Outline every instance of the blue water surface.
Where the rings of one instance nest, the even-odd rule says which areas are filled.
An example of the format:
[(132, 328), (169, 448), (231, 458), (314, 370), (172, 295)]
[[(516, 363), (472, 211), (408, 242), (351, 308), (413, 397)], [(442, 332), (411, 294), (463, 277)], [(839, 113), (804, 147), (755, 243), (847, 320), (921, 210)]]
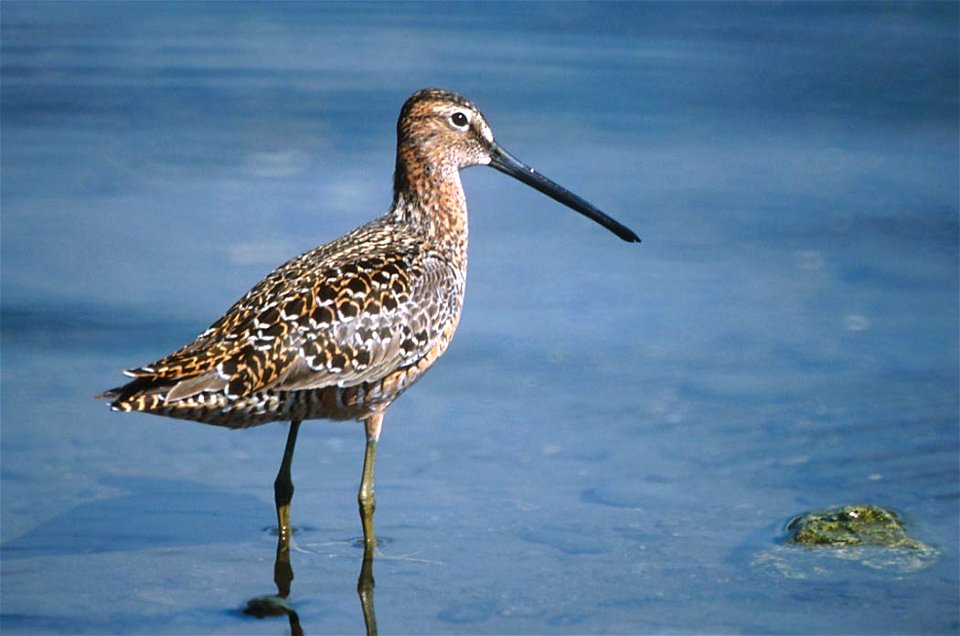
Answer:
[[(236, 432), (149, 416), (114, 414), (91, 396), (122, 381), (119, 370), (150, 362), (192, 338), (277, 264), (381, 214), (390, 204), (396, 115), (409, 93), (428, 85), (456, 90), (478, 103), (505, 148), (638, 231), (644, 243), (629, 245), (545, 197), (484, 167), (464, 172), (471, 227), (470, 273), (464, 314), (456, 339), (432, 372), (389, 410), (379, 452), (375, 612), (382, 633), (897, 633), (958, 633), (958, 614), (958, 408), (958, 190), (958, 7), (957, 3), (102, 3), (6, 2), (2, 8), (2, 499), (0, 503), (0, 629), (5, 634), (284, 634), (295, 629), (285, 617), (253, 619), (240, 611), (247, 599), (273, 592), (273, 484), (286, 432), (282, 424)], [(356, 496), (363, 454), (363, 430), (356, 424), (315, 422), (302, 428), (295, 463), (292, 606), (305, 633), (359, 633), (365, 628), (356, 584), (361, 562)], [(891, 563), (851, 551), (832, 558), (779, 544), (785, 522), (808, 509), (868, 502), (894, 508), (931, 552)]]

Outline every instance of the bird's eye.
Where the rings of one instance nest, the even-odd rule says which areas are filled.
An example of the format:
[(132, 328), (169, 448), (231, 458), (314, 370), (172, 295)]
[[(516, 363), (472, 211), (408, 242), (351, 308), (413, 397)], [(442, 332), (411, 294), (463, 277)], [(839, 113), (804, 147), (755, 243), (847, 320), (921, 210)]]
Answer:
[(467, 126), (468, 122), (467, 116), (463, 113), (458, 111), (454, 113), (450, 116), (450, 120), (453, 125), (459, 128), (463, 128)]

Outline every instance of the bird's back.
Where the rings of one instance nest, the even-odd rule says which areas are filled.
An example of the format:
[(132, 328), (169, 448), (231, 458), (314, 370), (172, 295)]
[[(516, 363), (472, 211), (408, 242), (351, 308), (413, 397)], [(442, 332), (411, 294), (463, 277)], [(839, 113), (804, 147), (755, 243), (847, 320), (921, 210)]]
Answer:
[(389, 214), (287, 262), (257, 284), (208, 329), (179, 350), (151, 364), (125, 372), (135, 380), (98, 396), (110, 399), (115, 410), (146, 412), (236, 428), (289, 419), (360, 419), (385, 408), (442, 354), (455, 331), (462, 306), (465, 266), (435, 249), (417, 227)]

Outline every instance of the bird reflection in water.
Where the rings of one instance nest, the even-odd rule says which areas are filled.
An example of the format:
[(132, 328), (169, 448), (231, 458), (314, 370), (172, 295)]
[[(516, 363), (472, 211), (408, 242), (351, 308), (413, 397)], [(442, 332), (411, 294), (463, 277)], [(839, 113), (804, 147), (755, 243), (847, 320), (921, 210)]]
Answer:
[[(299, 616), (288, 601), (294, 576), (290, 558), (290, 537), (279, 532), (274, 571), (274, 579), (277, 589), (277, 594), (252, 598), (245, 603), (244, 614), (258, 618), (276, 617), (286, 615), (290, 624), (290, 632), (292, 636), (303, 636), (304, 632), (301, 626)], [(364, 554), (357, 582), (357, 591), (367, 636), (377, 635), (377, 624), (374, 603), (373, 548), (364, 544)]]

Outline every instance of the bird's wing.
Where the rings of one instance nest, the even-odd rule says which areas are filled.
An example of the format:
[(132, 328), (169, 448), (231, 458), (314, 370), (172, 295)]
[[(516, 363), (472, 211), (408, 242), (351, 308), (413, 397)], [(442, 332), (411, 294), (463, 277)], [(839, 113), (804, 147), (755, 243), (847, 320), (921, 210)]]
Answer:
[(313, 250), (287, 263), (264, 279), (196, 340), (157, 362), (127, 372), (138, 380), (130, 384), (165, 392), (168, 403), (207, 391), (223, 392), (232, 399), (267, 389), (288, 390), (313, 389), (334, 385), (346, 387), (381, 378), (389, 371), (415, 362), (435, 345), (445, 326), (458, 313), (463, 280), (457, 269), (437, 254), (424, 251), (419, 243), (409, 242), (348, 240), (349, 249), (338, 247), (342, 239)]
[(409, 268), (410, 261), (387, 260), (371, 270), (350, 274), (334, 283), (340, 292), (335, 299), (322, 293), (329, 288), (326, 284), (312, 298), (316, 301), (309, 310), (309, 318), (291, 323), (288, 340), (296, 351), (295, 359), (269, 388), (284, 390), (314, 389), (335, 384), (344, 387), (376, 380), (394, 370), (416, 362), (430, 350), (441, 336), (444, 327), (459, 310), (459, 285), (462, 289), (462, 281), (448, 261), (427, 253)]

